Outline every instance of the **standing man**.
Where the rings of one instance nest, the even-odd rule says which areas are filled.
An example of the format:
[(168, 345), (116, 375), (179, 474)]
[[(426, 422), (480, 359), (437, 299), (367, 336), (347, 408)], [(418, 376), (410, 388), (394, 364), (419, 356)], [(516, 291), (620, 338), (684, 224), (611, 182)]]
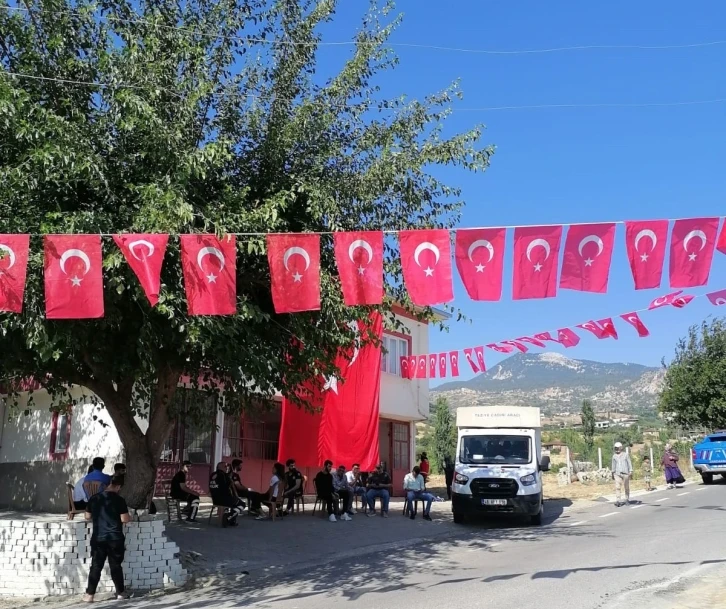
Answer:
[(414, 466), (413, 471), (405, 476), (403, 485), (406, 496), (407, 505), (412, 521), (416, 516), (416, 511), (417, 501), (421, 500), (425, 501), (425, 506), (423, 516), (424, 520), (431, 521), (430, 512), (431, 506), (434, 500), (434, 496), (425, 491), (425, 481), (419, 466)]
[(334, 506), (334, 494), (333, 477), (331, 472), (333, 464), (329, 459), (324, 462), (324, 468), (318, 473), (314, 479), (317, 497), (325, 503), (329, 517), (329, 522), (337, 522)]
[(259, 515), (261, 508), (261, 500), (263, 497), (260, 493), (246, 487), (241, 483), (241, 470), (242, 462), (239, 458), (232, 461), (232, 469), (231, 480), (238, 497), (246, 498), (250, 502), (249, 511), (250, 515)]
[(453, 461), (451, 457), (447, 455), (444, 458), (444, 468), (445, 480), (447, 491), (447, 497), (450, 501), (452, 497), (452, 487), (455, 470), (455, 466)]
[[(346, 473), (346, 477), (348, 485), (351, 490), (353, 497), (357, 496), (361, 496), (361, 502), (365, 508), (367, 501), (365, 498), (366, 493), (366, 489), (361, 479), (360, 465), (356, 463), (352, 467), (351, 471)], [(351, 507), (351, 513), (354, 514), (356, 513), (355, 509)]]
[(122, 566), (125, 552), (125, 538), (122, 526), (131, 520), (125, 500), (118, 494), (124, 483), (124, 476), (114, 476), (106, 489), (90, 498), (86, 509), (85, 518), (93, 521), (93, 531), (91, 539), (92, 562), (89, 573), (88, 586), (82, 601), (89, 603), (93, 602), (94, 598), (106, 559), (108, 559), (110, 572), (116, 590), (115, 599), (130, 599), (130, 595), (125, 592), (123, 570)]
[(186, 484), (187, 476), (192, 461), (183, 461), (182, 469), (172, 478), (170, 493), (172, 498), (178, 501), (185, 501), (187, 505), (185, 510), (187, 513), (187, 522), (196, 522), (196, 518), (198, 513), (200, 502), (200, 497), (196, 494), (192, 492)]
[(382, 462), (376, 466), (375, 471), (368, 477), (368, 490), (366, 496), (368, 501), (369, 509), (368, 516), (375, 516), (375, 498), (381, 498), (381, 516), (388, 519), (388, 513), (390, 496), (392, 489), (391, 479), (388, 473), (385, 471)]
[(233, 494), (233, 487), (231, 479), (227, 474), (227, 463), (221, 461), (217, 465), (215, 472), (211, 475), (209, 485), (210, 493), (213, 501), (213, 505), (226, 507), (223, 521), (223, 527), (232, 526), (237, 526), (237, 518), (242, 514), (243, 508), (243, 501)]
[(341, 520), (347, 521), (351, 520), (350, 516), (352, 508), (352, 495), (350, 487), (349, 487), (344, 465), (340, 465), (333, 475), (333, 486), (335, 495), (343, 502), (343, 506), (341, 516)]
[[(616, 500), (615, 506), (618, 507), (630, 503), (630, 480), (633, 470), (630, 457), (627, 453), (623, 451), (623, 445), (619, 442), (614, 443), (614, 452), (611, 467), (613, 478), (615, 482)], [(621, 491), (624, 490), (625, 496), (625, 503), (621, 502)]]
[(302, 474), (296, 468), (296, 463), (294, 459), (288, 459), (286, 462), (287, 471), (285, 475), (286, 487), (285, 495), (288, 499), (287, 507), (285, 511), (286, 515), (293, 512), (295, 503), (295, 498), (303, 495), (303, 485), (304, 479)]

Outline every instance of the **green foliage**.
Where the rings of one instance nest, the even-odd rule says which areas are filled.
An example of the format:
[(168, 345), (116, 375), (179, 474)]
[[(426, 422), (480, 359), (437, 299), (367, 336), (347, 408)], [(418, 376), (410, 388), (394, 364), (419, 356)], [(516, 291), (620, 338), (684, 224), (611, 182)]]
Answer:
[(659, 401), (659, 408), (666, 416), (672, 416), (677, 424), (686, 427), (704, 427), (708, 429), (722, 428), (726, 427), (726, 350), (726, 326), (722, 319), (715, 319), (690, 328), (687, 336), (677, 343), (674, 360), (667, 366), (663, 389)]
[(594, 438), (596, 426), (596, 419), (594, 410), (590, 401), (590, 400), (585, 399), (582, 404), (581, 419), (584, 439), (588, 452), (592, 450), (594, 443)]
[(433, 416), (430, 420), (432, 427), (431, 452), (429, 455), (431, 461), (432, 469), (438, 473), (443, 473), (444, 469), (444, 461), (445, 457), (454, 458), (456, 450), (457, 430), (454, 417), (450, 409), (446, 398), (442, 397), (438, 397), (434, 405)]

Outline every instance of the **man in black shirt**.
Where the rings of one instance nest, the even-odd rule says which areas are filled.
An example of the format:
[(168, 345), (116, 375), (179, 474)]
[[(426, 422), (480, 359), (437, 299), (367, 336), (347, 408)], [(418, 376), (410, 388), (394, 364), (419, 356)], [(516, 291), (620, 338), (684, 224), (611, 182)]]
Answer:
[(129, 597), (124, 588), (124, 577), (122, 565), (125, 552), (125, 538), (123, 530), (123, 525), (131, 520), (125, 500), (118, 494), (124, 482), (124, 476), (114, 476), (109, 485), (104, 491), (91, 497), (86, 508), (85, 519), (93, 521), (93, 531), (91, 539), (92, 560), (84, 602), (92, 602), (107, 558), (109, 563), (110, 573), (116, 589), (116, 599), (124, 599)]
[(288, 470), (285, 476), (286, 480), (286, 487), (285, 496), (288, 497), (288, 502), (286, 510), (286, 514), (292, 512), (294, 508), (295, 498), (303, 494), (303, 475), (296, 468), (295, 459), (288, 459), (286, 463)]
[[(252, 514), (259, 515), (261, 507), (261, 499), (263, 498), (261, 494), (246, 487), (242, 484), (240, 475), (242, 463), (241, 459), (234, 459), (231, 464), (232, 470), (231, 479), (238, 497), (245, 498), (250, 502), (249, 512)], [(241, 507), (245, 507), (243, 503)]]
[(227, 465), (225, 462), (218, 462), (216, 470), (210, 478), (209, 486), (210, 492), (214, 505), (227, 507), (223, 524), (224, 527), (237, 525), (237, 519), (243, 510), (242, 501), (233, 494), (233, 487), (231, 479), (226, 473)]
[(317, 496), (320, 499), (325, 503), (328, 513), (330, 522), (337, 522), (334, 507), (334, 496), (333, 477), (331, 472), (333, 463), (329, 460), (325, 460), (323, 471), (318, 472), (314, 480)]
[(188, 471), (191, 465), (191, 461), (184, 461), (182, 468), (172, 479), (170, 492), (171, 497), (179, 501), (185, 501), (187, 505), (186, 509), (188, 522), (196, 522), (196, 518), (198, 513), (200, 502), (200, 497), (192, 492), (186, 484)]
[(376, 465), (375, 472), (368, 477), (367, 485), (368, 489), (366, 496), (368, 500), (369, 508), (368, 516), (375, 516), (375, 499), (380, 497), (381, 503), (381, 514), (384, 518), (388, 518), (388, 512), (390, 496), (392, 489), (391, 479), (389, 475), (384, 469), (383, 464)]

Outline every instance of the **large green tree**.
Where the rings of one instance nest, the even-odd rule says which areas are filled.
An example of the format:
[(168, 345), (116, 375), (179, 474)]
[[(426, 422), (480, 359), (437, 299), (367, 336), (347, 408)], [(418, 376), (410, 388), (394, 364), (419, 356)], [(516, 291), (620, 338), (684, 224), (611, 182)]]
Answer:
[[(398, 63), (386, 41), (400, 21), (388, 5), (372, 1), (347, 53), (339, 50), (342, 68), (335, 74), (318, 74), (318, 44), (336, 9), (336, 0), (26, 0), (17, 6), (0, 4), (0, 233), (32, 233), (31, 254), (23, 315), (0, 314), (0, 380), (35, 378), (51, 393), (55, 409), (71, 406), (68, 387), (73, 384), (89, 388), (109, 413), (126, 449), (131, 485), (126, 491), (131, 505), (144, 505), (153, 489), (157, 460), (176, 418), (174, 394), (181, 376), (216, 378), (228, 412), (271, 399), (274, 393), (334, 372), (334, 352), (354, 339), (343, 322), (365, 314), (367, 309), (346, 309), (342, 302), (329, 233), (342, 230), (448, 227), (455, 224), (461, 204), (459, 190), (436, 177), (438, 165), (477, 171), (486, 169), (493, 149), (480, 145), (481, 128), (446, 136), (442, 126), (459, 94), (456, 84), (421, 100), (380, 91), (375, 78)], [(105, 318), (91, 321), (46, 321), (42, 282), (42, 235), (47, 233), (184, 232), (253, 233), (323, 231), (321, 312), (284, 316), (273, 314), (264, 239), (254, 234), (238, 238), (238, 313), (228, 318), (188, 317), (180, 270), (178, 238), (172, 237), (165, 262), (160, 303), (150, 308), (133, 275), (109, 237), (104, 237)], [(387, 297), (382, 312), (390, 311), (393, 302), (406, 302), (394, 241), (386, 241)]]
[(434, 467), (439, 473), (443, 472), (444, 461), (445, 457), (453, 458), (456, 452), (457, 430), (453, 414), (450, 409), (446, 398), (439, 396), (434, 405), (431, 419), (432, 431), (432, 438), (431, 442), (432, 452), (432, 459)]
[(672, 362), (666, 366), (664, 386), (659, 399), (659, 409), (665, 415), (674, 418), (675, 423), (683, 427), (726, 428), (726, 325), (722, 319), (705, 321), (699, 326), (695, 325), (690, 328), (687, 336), (678, 342)]
[(594, 446), (594, 438), (596, 426), (596, 419), (594, 410), (590, 400), (585, 399), (582, 403), (581, 420), (583, 432), (583, 436), (588, 454), (591, 453)]

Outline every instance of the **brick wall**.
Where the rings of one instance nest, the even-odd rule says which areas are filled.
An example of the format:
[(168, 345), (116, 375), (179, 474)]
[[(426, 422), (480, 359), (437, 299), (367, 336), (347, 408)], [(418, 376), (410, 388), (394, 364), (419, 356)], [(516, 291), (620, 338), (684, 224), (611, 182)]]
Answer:
[[(91, 561), (90, 539), (91, 525), (81, 521), (46, 522), (29, 520), (0, 520), (0, 597), (16, 596), (29, 597), (82, 594), (85, 590)], [(123, 566), (126, 586), (132, 590), (145, 591), (182, 586), (189, 576), (179, 561), (179, 550), (175, 543), (168, 541), (164, 533), (164, 522), (160, 519), (130, 523), (125, 526), (126, 540), (126, 552)], [(100, 593), (113, 591), (113, 585), (106, 565), (98, 591)]]

